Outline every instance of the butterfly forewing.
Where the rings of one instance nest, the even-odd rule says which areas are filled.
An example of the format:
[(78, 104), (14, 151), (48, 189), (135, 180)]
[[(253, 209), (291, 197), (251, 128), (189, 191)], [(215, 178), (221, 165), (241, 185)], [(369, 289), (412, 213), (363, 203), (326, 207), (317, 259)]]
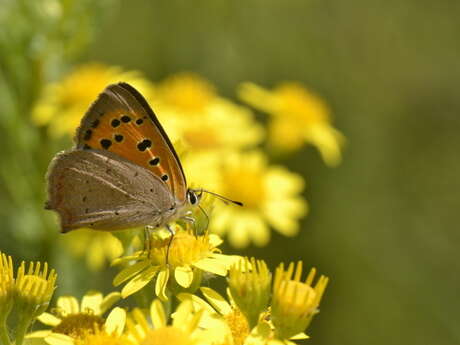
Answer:
[(66, 232), (77, 228), (87, 227), (99, 230), (118, 230), (151, 224), (156, 226), (162, 225), (169, 220), (171, 209), (174, 204), (173, 197), (165, 184), (148, 170), (107, 151), (91, 150), (74, 150), (58, 154), (51, 163), (48, 174), (49, 187), (47, 208), (56, 210), (60, 216), (62, 231)]
[(108, 151), (128, 160), (133, 163), (145, 168), (162, 181), (168, 188), (179, 204), (185, 203), (187, 187), (185, 177), (177, 155), (170, 141), (155, 115), (143, 97), (132, 87), (125, 83), (109, 85), (92, 105), (82, 120), (76, 136), (77, 148), (82, 150), (95, 149)]

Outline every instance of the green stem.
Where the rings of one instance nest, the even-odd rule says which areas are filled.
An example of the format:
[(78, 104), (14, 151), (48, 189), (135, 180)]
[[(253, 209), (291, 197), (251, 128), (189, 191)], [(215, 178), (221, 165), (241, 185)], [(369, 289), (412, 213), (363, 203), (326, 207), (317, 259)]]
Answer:
[(24, 317), (18, 325), (16, 329), (16, 340), (15, 345), (22, 345), (24, 340), (25, 335), (31, 323), (32, 319), (33, 318), (28, 317)]
[(11, 342), (8, 333), (6, 322), (6, 317), (3, 317), (3, 315), (0, 319), (0, 341), (1, 345), (11, 345)]

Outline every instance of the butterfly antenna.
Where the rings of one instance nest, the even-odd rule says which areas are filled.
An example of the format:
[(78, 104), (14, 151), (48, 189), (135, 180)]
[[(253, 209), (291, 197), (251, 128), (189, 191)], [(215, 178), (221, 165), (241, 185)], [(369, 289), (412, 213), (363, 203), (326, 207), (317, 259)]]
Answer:
[(239, 206), (243, 206), (243, 203), (238, 201), (232, 200), (221, 195), (210, 191), (205, 190), (201, 190), (199, 191), (204, 192), (213, 195), (219, 199), (226, 204), (232, 203)]

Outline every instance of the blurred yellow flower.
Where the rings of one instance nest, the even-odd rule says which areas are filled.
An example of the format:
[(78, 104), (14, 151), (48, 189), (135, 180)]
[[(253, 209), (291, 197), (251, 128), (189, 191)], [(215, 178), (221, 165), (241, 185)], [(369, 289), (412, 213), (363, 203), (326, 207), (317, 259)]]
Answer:
[(156, 277), (155, 292), (160, 299), (167, 300), (168, 296), (167, 286), (177, 283), (178, 288), (189, 288), (200, 283), (202, 272), (208, 272), (222, 276), (226, 275), (229, 267), (240, 257), (220, 254), (218, 247), (222, 242), (218, 235), (206, 234), (199, 236), (195, 236), (190, 231), (181, 229), (177, 226), (178, 230), (172, 239), (169, 235), (161, 237), (161, 233), (153, 234), (147, 250), (139, 251), (131, 255), (115, 260), (114, 264), (133, 262), (137, 262), (125, 268), (114, 278), (114, 285), (117, 286), (129, 280), (121, 292), (124, 298), (138, 291)]
[(73, 254), (79, 257), (81, 256), (85, 256), (87, 265), (91, 270), (96, 271), (102, 269), (106, 263), (111, 261), (120, 256), (123, 252), (123, 246), (119, 239), (108, 232), (96, 231), (88, 229), (79, 229), (78, 231), (70, 232), (63, 237), (63, 241)]
[(303, 263), (300, 260), (295, 267), (292, 262), (285, 271), (283, 263), (278, 267), (275, 273), (273, 288), (272, 307), (271, 312), (272, 320), (277, 338), (282, 339), (287, 339), (301, 332), (305, 331), (315, 314), (319, 312), (318, 309), (320, 301), (328, 283), (328, 278), (324, 276), (320, 276), (314, 287), (312, 284), (316, 273), (315, 268), (311, 269), (304, 283), (301, 280)]
[(270, 141), (274, 148), (286, 151), (298, 150), (305, 142), (315, 145), (320, 152), (326, 164), (334, 166), (341, 162), (341, 147), (344, 142), (344, 137), (339, 131), (332, 127), (330, 117), (330, 111), (322, 99), (296, 82), (287, 82), (279, 85), (271, 91), (265, 89), (252, 83), (247, 82), (241, 85), (239, 91), (240, 98), (254, 107), (271, 115), (269, 126), (269, 135)]
[(55, 137), (66, 135), (73, 135), (87, 109), (108, 84), (124, 81), (129, 83), (138, 89), (147, 99), (152, 91), (152, 87), (148, 81), (138, 72), (132, 71), (127, 72), (118, 67), (108, 66), (96, 63), (92, 63), (79, 66), (62, 80), (57, 82), (52, 83), (46, 86), (41, 97), (33, 110), (32, 117), (34, 121), (37, 125), (44, 125), (48, 126), (50, 134)]
[(253, 115), (249, 109), (235, 104), (230, 101), (219, 96), (212, 85), (206, 80), (195, 74), (189, 73), (182, 73), (173, 76), (160, 83), (152, 100), (152, 104), (156, 110), (158, 116), (173, 140), (182, 140), (186, 150), (192, 154), (206, 152), (211, 152), (240, 149), (257, 145), (262, 139), (264, 134), (262, 127), (255, 122)]
[(151, 303), (150, 312), (150, 324), (144, 314), (138, 309), (134, 309), (127, 321), (129, 339), (141, 345), (209, 345), (214, 344), (213, 340), (203, 336), (199, 326), (202, 315), (202, 311), (195, 312), (192, 307), (191, 303), (185, 302), (180, 304), (172, 316), (172, 324), (169, 324), (165, 310), (160, 300), (156, 299)]
[(283, 167), (275, 166), (268, 166), (265, 156), (259, 151), (228, 155), (223, 161), (219, 193), (233, 200), (241, 201), (244, 205), (242, 208), (215, 203), (215, 211), (211, 220), (211, 229), (218, 234), (223, 234), (227, 231), (230, 243), (237, 248), (245, 247), (252, 241), (259, 246), (263, 246), (267, 244), (270, 238), (269, 226), (285, 236), (294, 236), (299, 231), (299, 219), (307, 213), (307, 203), (300, 195), (304, 187), (304, 181), (300, 176), (290, 172)]
[(158, 100), (154, 103), (157, 103), (160, 110), (173, 109), (178, 112), (179, 116), (183, 116), (187, 117), (192, 116), (200, 116), (201, 113), (205, 112), (209, 104), (212, 103), (217, 96), (216, 90), (212, 84), (197, 74), (184, 72), (171, 76), (160, 83), (157, 90)]
[(105, 330), (109, 333), (115, 332), (121, 332), (124, 326), (125, 318), (125, 313), (123, 309), (119, 308), (114, 308), (106, 319), (102, 315), (111, 308), (113, 304), (120, 299), (120, 293), (114, 292), (104, 297), (101, 293), (93, 291), (86, 294), (82, 299), (81, 304), (74, 296), (67, 296), (59, 297), (57, 301), (57, 306), (55, 310), (55, 315), (46, 312), (41, 314), (37, 319), (42, 323), (53, 328), (53, 329), (34, 332), (28, 335), (29, 338), (44, 338), (47, 343), (54, 345), (69, 343), (73, 343), (76, 339), (82, 339), (90, 334), (94, 333), (97, 328)]

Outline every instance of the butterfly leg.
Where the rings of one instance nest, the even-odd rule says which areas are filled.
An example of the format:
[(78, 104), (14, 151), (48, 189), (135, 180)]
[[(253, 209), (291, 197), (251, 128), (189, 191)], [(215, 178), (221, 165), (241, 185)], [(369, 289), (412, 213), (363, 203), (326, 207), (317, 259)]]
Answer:
[(168, 224), (166, 224), (166, 228), (170, 233), (171, 234), (170, 239), (168, 243), (166, 257), (166, 263), (168, 266), (169, 260), (169, 250), (173, 240), (175, 233), (175, 232), (172, 227)]
[(197, 233), (196, 222), (195, 218), (186, 215), (180, 218), (184, 220), (189, 223), (192, 224), (193, 230), (195, 237), (197, 237)]
[(153, 231), (154, 227), (150, 225), (146, 225), (144, 228), (144, 248), (143, 250), (147, 253), (147, 257), (150, 258), (151, 248), (151, 231)]

